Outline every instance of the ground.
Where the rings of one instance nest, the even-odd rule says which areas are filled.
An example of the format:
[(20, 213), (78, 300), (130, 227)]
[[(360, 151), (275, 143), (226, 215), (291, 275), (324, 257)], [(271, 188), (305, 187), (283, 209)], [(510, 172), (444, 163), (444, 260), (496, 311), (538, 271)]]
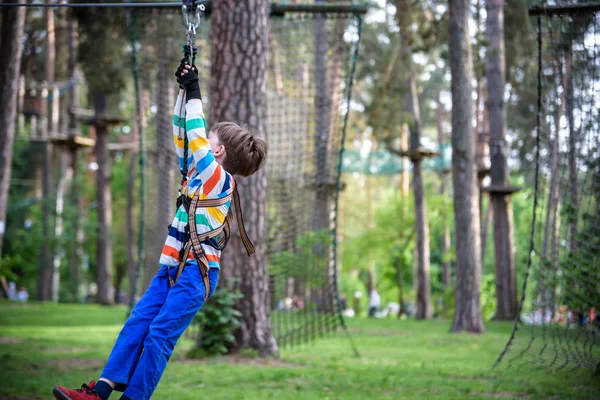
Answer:
[[(594, 399), (600, 391), (597, 378), (590, 377), (588, 371), (567, 371), (557, 374), (503, 363), (500, 368), (492, 369), (492, 365), (505, 344), (511, 329), (511, 323), (486, 323), (487, 334), (478, 335), (449, 333), (450, 321), (440, 320), (433, 321), (350, 319), (348, 323), (350, 334), (361, 354), (359, 358), (355, 357), (348, 336), (341, 331), (335, 335), (298, 348), (284, 349), (279, 359), (258, 359), (245, 355), (204, 360), (186, 360), (184, 355), (193, 343), (189, 338), (181, 340), (153, 398), (159, 399), (194, 400), (204, 397), (212, 399), (437, 399)], [(124, 319), (126, 308), (88, 305), (16, 304), (0, 303), (0, 400), (50, 399), (53, 385), (78, 386), (98, 376)]]

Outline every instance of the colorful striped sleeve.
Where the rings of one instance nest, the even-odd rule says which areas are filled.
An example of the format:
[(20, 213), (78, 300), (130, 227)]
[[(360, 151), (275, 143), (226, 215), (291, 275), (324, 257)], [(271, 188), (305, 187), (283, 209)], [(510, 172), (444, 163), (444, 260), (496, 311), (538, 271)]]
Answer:
[[(179, 165), (180, 169), (183, 169), (184, 143), (185, 134), (186, 126), (186, 109), (184, 105), (185, 103), (185, 91), (181, 90), (177, 98), (174, 110), (173, 127), (173, 137), (175, 146), (175, 150), (178, 157)], [(178, 138), (181, 136), (181, 139)]]
[(190, 100), (186, 105), (186, 129), (189, 145), (189, 150), (192, 155), (195, 162), (197, 174), (202, 183), (202, 193), (211, 198), (217, 197), (221, 193), (227, 174), (223, 169), (216, 161), (211, 151), (210, 145), (207, 138), (206, 123), (202, 108), (202, 102), (199, 100)]

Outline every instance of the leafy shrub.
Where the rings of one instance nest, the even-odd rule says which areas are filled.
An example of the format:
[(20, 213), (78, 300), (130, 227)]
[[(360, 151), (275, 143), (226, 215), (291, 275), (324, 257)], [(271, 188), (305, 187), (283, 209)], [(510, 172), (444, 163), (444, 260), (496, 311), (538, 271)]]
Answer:
[(193, 358), (198, 358), (221, 355), (226, 353), (229, 345), (235, 341), (234, 332), (240, 325), (240, 321), (241, 313), (234, 308), (235, 303), (242, 295), (238, 292), (232, 292), (225, 286), (215, 291), (213, 295), (196, 316), (193, 323), (199, 325), (200, 330), (196, 338), (196, 346), (188, 352), (188, 357)]

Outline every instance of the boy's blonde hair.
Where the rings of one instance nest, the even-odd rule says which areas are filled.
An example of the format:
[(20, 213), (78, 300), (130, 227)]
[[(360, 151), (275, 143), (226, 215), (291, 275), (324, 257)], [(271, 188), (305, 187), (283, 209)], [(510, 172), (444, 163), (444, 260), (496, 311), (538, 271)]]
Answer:
[(226, 155), (222, 165), (225, 170), (233, 175), (240, 175), (246, 177), (255, 173), (261, 166), (265, 160), (268, 148), (267, 142), (264, 138), (252, 135), (249, 131), (232, 122), (221, 122), (214, 125), (210, 132), (216, 135), (219, 140), (220, 144), (224, 146), (226, 150)]

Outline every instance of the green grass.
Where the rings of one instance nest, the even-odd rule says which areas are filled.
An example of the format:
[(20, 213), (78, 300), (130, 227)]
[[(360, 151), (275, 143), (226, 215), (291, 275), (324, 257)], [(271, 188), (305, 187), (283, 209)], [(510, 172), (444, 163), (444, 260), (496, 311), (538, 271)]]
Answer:
[[(495, 399), (499, 398), (554, 399), (596, 399), (600, 389), (586, 370), (554, 374), (529, 368), (507, 368), (491, 369), (511, 330), (511, 324), (488, 322), (486, 335), (448, 334), (450, 321), (413, 321), (352, 319), (348, 321), (352, 336), (361, 353), (361, 358), (354, 357), (349, 341), (343, 333), (294, 349), (285, 349), (279, 359), (256, 359), (245, 356), (224, 357), (200, 361), (185, 360), (183, 356), (193, 343), (185, 338), (180, 342), (155, 394), (156, 399), (309, 399)], [(0, 303), (0, 399), (49, 399), (52, 387), (57, 384), (75, 386), (98, 377), (124, 320), (125, 307), (108, 308), (91, 305), (12, 304)]]

